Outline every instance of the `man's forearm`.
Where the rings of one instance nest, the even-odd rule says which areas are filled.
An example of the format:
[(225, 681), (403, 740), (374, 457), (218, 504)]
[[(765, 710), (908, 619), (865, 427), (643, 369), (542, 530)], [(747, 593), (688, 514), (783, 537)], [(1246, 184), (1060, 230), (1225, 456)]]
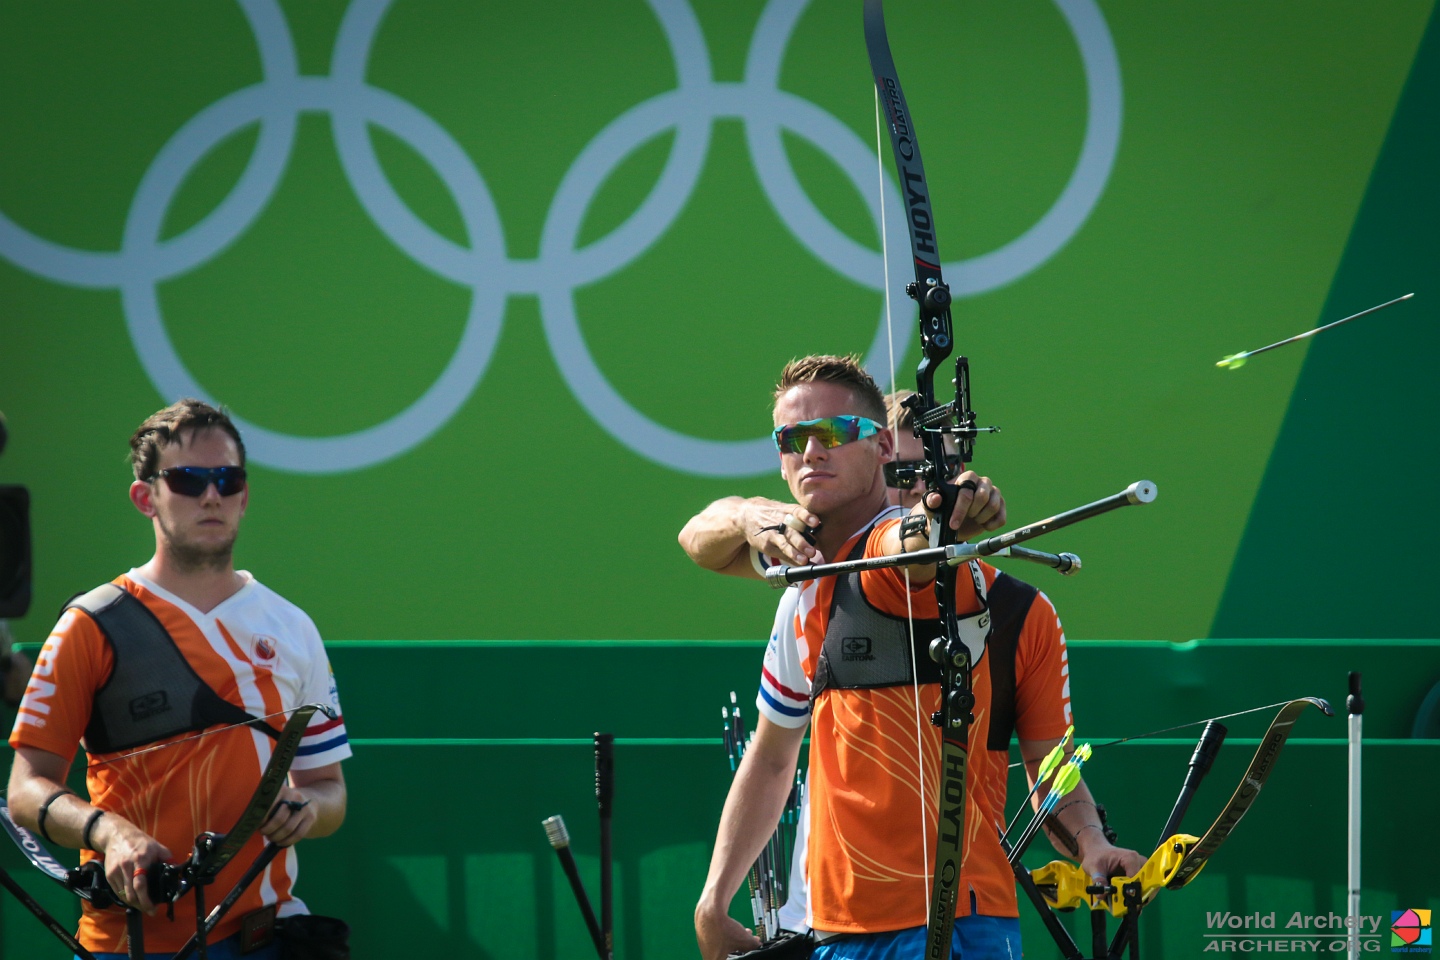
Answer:
[(678, 537), (681, 547), (696, 564), (706, 569), (719, 570), (731, 564), (747, 544), (744, 522), (747, 500), (734, 496), (715, 501), (694, 517), (685, 525)]
[[(72, 793), (64, 784), (46, 777), (36, 776), (28, 779), (21, 788), (12, 783), (7, 799), (11, 815), (16, 824), (38, 834), (56, 844), (72, 848), (82, 847), (84, 826), (95, 810), (84, 798)], [(40, 818), (42, 806), (45, 814), (42, 832)]]
[[(1078, 861), (1082, 858), (1082, 850), (1097, 836), (1104, 840), (1103, 828), (1094, 799), (1083, 779), (1057, 806), (1052, 817), (1068, 835), (1058, 835), (1047, 826), (1045, 831), (1058, 851)], [(1095, 836), (1081, 836), (1082, 832)]]
[[(82, 847), (84, 827), (97, 810), (83, 798), (71, 792), (65, 783), (70, 765), (69, 761), (33, 748), (19, 747), (13, 759), (6, 799), (11, 818), (19, 825), (58, 845), (74, 848)], [(45, 815), (42, 832), (40, 818), (43, 807)]]
[(337, 831), (344, 821), (347, 804), (347, 791), (344, 782), (335, 780), (319, 780), (297, 788), (316, 807), (316, 822), (307, 833), (308, 837), (321, 837), (330, 835)]

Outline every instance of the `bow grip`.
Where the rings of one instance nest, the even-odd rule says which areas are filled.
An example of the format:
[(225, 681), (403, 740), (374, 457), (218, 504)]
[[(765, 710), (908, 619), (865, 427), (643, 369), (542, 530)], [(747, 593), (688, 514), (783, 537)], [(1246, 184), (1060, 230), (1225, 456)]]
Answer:
[(147, 894), (152, 903), (158, 904), (175, 902), (184, 892), (182, 881), (182, 867), (162, 861), (158, 861), (147, 866), (145, 873)]
[[(930, 489), (936, 491), (941, 496), (941, 504), (938, 510), (931, 511), (927, 504), (926, 511), (930, 521), (930, 547), (947, 546), (955, 542), (955, 532), (949, 528), (949, 520), (954, 512), (960, 493), (959, 485), (941, 479), (932, 486), (927, 484), (927, 500)], [(940, 461), (942, 470), (944, 461)]]

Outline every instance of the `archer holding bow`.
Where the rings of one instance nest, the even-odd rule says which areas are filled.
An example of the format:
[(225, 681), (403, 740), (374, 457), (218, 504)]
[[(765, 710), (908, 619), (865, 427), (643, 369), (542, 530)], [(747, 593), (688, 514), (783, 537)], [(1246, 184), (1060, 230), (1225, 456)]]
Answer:
[[(146, 948), (167, 957), (186, 945), (196, 929), (196, 896), (173, 901), (173, 917), (155, 913), (159, 893), (148, 888), (146, 867), (190, 855), (198, 835), (238, 824), (229, 837), (240, 843), (242, 817), (254, 792), (264, 805), (263, 822), (213, 879), (227, 891), (264, 850), (275, 857), (206, 939), (210, 958), (238, 957), (242, 924), (262, 941), (279, 918), (308, 913), (293, 891), (296, 841), (335, 832), (344, 818), (347, 794), (339, 763), (351, 754), (321, 636), (305, 613), (232, 565), (232, 549), (249, 498), (243, 441), (225, 412), (188, 398), (150, 416), (131, 437), (131, 502), (153, 525), (156, 552), (149, 562), (70, 602), (43, 647), (9, 739), (16, 751), (7, 796), (13, 820), (53, 843), (82, 850), (82, 860), (103, 860), (104, 877), (117, 901), (150, 914), (141, 923)], [(278, 732), (267, 720), (316, 702), (334, 707), (334, 718), (314, 715), (273, 806), (258, 789)], [(78, 941), (98, 957), (122, 957), (129, 948), (125, 913), (101, 909), (85, 901)], [(88, 802), (64, 786), (78, 745), (86, 750)], [(246, 954), (257, 960), (280, 957), (278, 941)]]
[[(705, 886), (695, 912), (697, 938), (705, 960), (759, 947), (759, 941), (727, 914), (731, 899), (774, 828), (788, 794), (804, 733), (810, 728), (808, 846), (803, 876), (808, 888), (808, 923), (818, 941), (815, 958), (920, 957), (924, 951), (932, 859), (938, 824), (940, 733), (929, 718), (940, 706), (938, 669), (925, 652), (939, 630), (931, 564), (808, 580), (783, 592), (761, 672), (756, 733), (727, 797)], [(796, 503), (734, 497), (716, 501), (685, 525), (679, 542), (696, 564), (716, 572), (755, 578), (774, 562), (800, 564), (897, 554), (930, 545), (925, 507), (899, 507), (901, 490), (887, 488), (887, 464), (917, 457), (919, 442), (898, 449), (881, 391), (852, 357), (812, 356), (787, 364), (776, 387), (773, 414), (780, 469)], [(1010, 740), (1016, 735), (1032, 782), (1041, 761), (1072, 725), (1065, 641), (1055, 610), (1041, 592), (976, 560), (959, 576), (955, 602), (967, 645), (975, 647), (974, 716), (963, 828), (965, 840), (952, 949), (967, 960), (1020, 956), (1015, 882), (1001, 844)], [(1144, 863), (1142, 855), (1109, 843), (1092, 798), (1082, 782), (1056, 811), (1055, 842), (1094, 876), (1130, 875)], [(955, 477), (961, 494), (947, 522), (962, 540), (1004, 524), (1004, 499), (988, 479), (967, 470)], [(938, 492), (924, 496), (931, 508), (940, 506)]]

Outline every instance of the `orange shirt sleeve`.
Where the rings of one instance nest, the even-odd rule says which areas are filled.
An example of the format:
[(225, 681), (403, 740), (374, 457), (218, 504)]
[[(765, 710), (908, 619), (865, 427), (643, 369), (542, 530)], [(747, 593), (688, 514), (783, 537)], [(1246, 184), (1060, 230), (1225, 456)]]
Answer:
[[(893, 567), (861, 572), (861, 585), (866, 599), (876, 608), (892, 616), (905, 617), (912, 615), (918, 618), (934, 618), (939, 615), (932, 579), (921, 583), (909, 582), (909, 600), (906, 596), (907, 579), (904, 571)], [(869, 558), (884, 555), (879, 545), (884, 534), (899, 523), (899, 518), (876, 523), (867, 541), (865, 557)]]
[(98, 625), (83, 611), (72, 609), (64, 613), (45, 642), (39, 654), (9, 739), (10, 746), (38, 748), (72, 761), (90, 719), (93, 695), (107, 679), (113, 667), (113, 654)]
[(1062, 738), (1073, 720), (1070, 699), (1068, 651), (1058, 615), (1046, 595), (1040, 591), (1034, 600), (1021, 631), (1016, 652), (1016, 735), (1023, 740), (1050, 740)]

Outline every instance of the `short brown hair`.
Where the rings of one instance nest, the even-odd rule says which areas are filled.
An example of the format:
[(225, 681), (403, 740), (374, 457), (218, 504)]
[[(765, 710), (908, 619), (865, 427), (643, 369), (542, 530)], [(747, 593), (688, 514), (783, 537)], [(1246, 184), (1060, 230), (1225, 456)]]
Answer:
[(788, 390), (800, 384), (820, 382), (836, 383), (849, 389), (864, 415), (884, 425), (886, 418), (886, 408), (883, 396), (875, 381), (862, 367), (858, 356), (812, 355), (792, 360), (786, 364), (774, 389), (774, 399), (778, 400)]
[(240, 435), (226, 411), (194, 398), (185, 398), (149, 416), (137, 429), (130, 439), (130, 460), (136, 480), (148, 481), (155, 475), (162, 449), (173, 443), (181, 442), (184, 431), (199, 432), (212, 429), (222, 430), (233, 439), (239, 452), (240, 466), (244, 467), (246, 460), (245, 447)]
[(914, 423), (914, 413), (912, 408), (904, 404), (905, 400), (914, 395), (915, 391), (901, 389), (885, 395), (884, 400), (887, 411), (888, 425), (897, 432), (912, 427)]

